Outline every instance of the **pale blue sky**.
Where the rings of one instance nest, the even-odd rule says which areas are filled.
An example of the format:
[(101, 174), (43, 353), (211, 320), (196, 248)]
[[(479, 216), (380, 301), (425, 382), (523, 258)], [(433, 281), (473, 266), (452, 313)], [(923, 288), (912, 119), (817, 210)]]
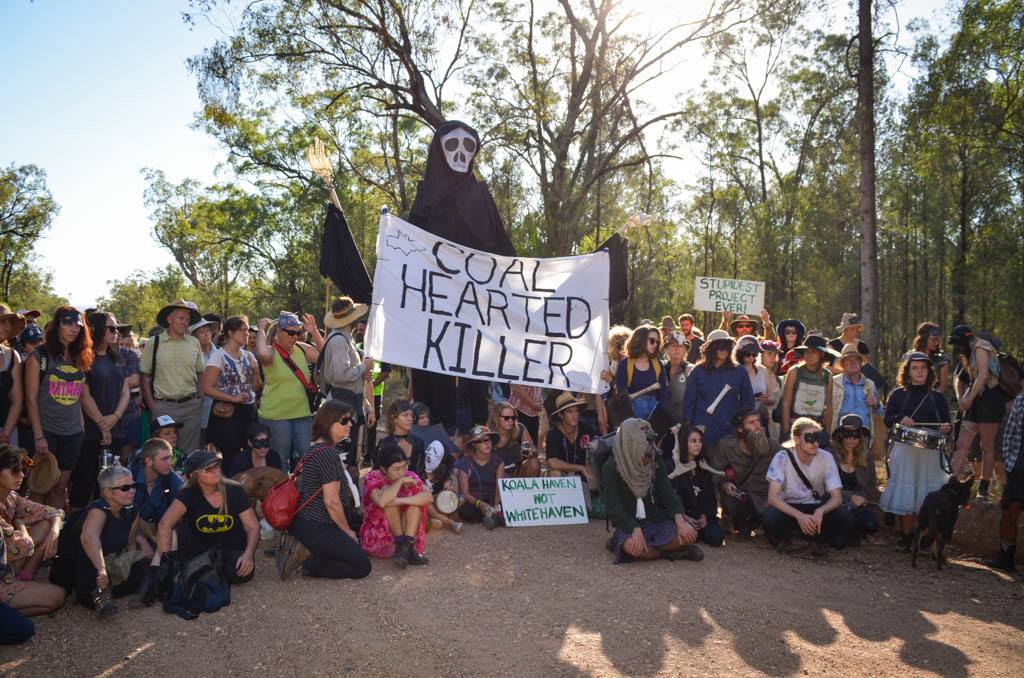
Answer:
[[(191, 30), (180, 20), (185, 0), (107, 1), (103, 0), (0, 0), (0, 70), (3, 74), (5, 100), (0, 109), (0, 165), (34, 163), (47, 170), (49, 187), (62, 212), (38, 248), (41, 264), (54, 272), (55, 290), (83, 308), (107, 292), (111, 280), (124, 278), (136, 270), (153, 271), (173, 261), (152, 239), (150, 223), (141, 199), (144, 187), (139, 171), (142, 167), (162, 168), (173, 182), (190, 176), (206, 183), (213, 181), (215, 167), (225, 156), (210, 137), (188, 128), (199, 105), (194, 82), (184, 63), (219, 37), (207, 24)], [(634, 7), (644, 15), (639, 19), (652, 27), (664, 26), (679, 10), (678, 0), (634, 0)], [(696, 86), (706, 69), (701, 53), (685, 56), (689, 65), (673, 80), (681, 90)], [(903, 0), (900, 15), (903, 26), (914, 16), (931, 16), (946, 0)], [(686, 182), (686, 165), (667, 170)], [(851, 11), (843, 0), (836, 0), (833, 12)]]

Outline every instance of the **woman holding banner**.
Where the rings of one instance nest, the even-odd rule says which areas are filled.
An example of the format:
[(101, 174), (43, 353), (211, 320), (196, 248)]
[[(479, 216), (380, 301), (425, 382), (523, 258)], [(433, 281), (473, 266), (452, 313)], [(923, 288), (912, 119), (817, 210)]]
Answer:
[(691, 372), (685, 386), (683, 406), (683, 419), (686, 424), (703, 427), (706, 446), (710, 449), (722, 438), (733, 433), (729, 422), (732, 416), (739, 409), (750, 410), (754, 409), (753, 389), (747, 371), (733, 362), (731, 353), (735, 342), (725, 330), (717, 329), (709, 333), (702, 347), (702, 357)]

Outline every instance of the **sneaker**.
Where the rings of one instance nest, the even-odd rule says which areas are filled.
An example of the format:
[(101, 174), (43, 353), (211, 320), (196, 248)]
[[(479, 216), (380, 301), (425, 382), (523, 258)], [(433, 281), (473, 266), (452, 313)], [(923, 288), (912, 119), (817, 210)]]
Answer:
[(450, 530), (456, 534), (461, 534), (465, 525), (461, 522), (455, 521), (450, 524)]
[(690, 561), (699, 561), (703, 560), (704, 556), (702, 549), (697, 544), (692, 544), (680, 550), (663, 552), (663, 557), (671, 561), (687, 560)]
[(989, 489), (990, 481), (986, 480), (981, 480), (978, 487), (977, 498), (980, 501), (989, 501)]
[(285, 578), (292, 573), (306, 562), (310, 558), (311, 554), (309, 550), (299, 541), (295, 539), (295, 545), (285, 565), (284, 572)]
[(485, 529), (492, 530), (498, 527), (506, 525), (502, 514), (494, 514), (483, 518), (483, 525)]
[(787, 539), (787, 540), (780, 541), (776, 548), (779, 553), (784, 554), (789, 554), (799, 552), (809, 547), (811, 542), (804, 540)]
[(409, 565), (416, 566), (425, 566), (429, 564), (429, 558), (422, 554), (417, 553), (414, 548), (412, 548), (409, 557), (408, 561)]
[(98, 589), (93, 589), (92, 596), (96, 616), (100, 618), (105, 618), (115, 614), (118, 610), (117, 605), (112, 601), (110, 588)]
[(284, 580), (307, 559), (310, 555), (309, 551), (296, 539), (290, 535), (285, 535), (280, 546), (278, 547), (275, 559), (277, 571), (280, 579)]

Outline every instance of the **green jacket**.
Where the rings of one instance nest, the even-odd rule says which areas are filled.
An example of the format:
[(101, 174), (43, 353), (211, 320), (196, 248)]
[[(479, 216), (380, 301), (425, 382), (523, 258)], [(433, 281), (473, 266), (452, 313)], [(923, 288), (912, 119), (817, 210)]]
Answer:
[[(613, 456), (602, 467), (602, 487), (609, 520), (618, 529), (629, 532), (642, 524), (636, 517), (636, 498), (619, 473)], [(643, 499), (646, 516), (643, 522), (661, 522), (673, 519), (674, 515), (684, 513), (683, 505), (672, 485), (663, 462), (659, 457), (652, 462), (656, 465), (652, 490)]]

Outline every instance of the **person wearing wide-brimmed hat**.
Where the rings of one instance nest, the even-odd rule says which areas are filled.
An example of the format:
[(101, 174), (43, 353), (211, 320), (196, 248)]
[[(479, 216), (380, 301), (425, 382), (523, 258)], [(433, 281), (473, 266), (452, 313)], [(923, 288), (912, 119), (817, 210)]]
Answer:
[[(311, 314), (304, 314), (301, 320), (297, 314), (282, 310), (272, 327), (269, 318), (261, 318), (258, 322), (259, 329), (256, 339), (256, 357), (264, 368), (264, 386), (258, 413), (259, 421), (270, 428), (272, 446), (281, 456), (287, 470), (308, 447), (312, 423), (313, 400), (316, 392), (309, 366), (317, 362), (324, 341)], [(314, 345), (301, 340), (308, 334)]]
[(881, 402), (881, 394), (877, 385), (861, 371), (864, 360), (855, 342), (844, 346), (840, 352), (839, 365), (842, 371), (832, 377), (832, 416), (829, 426), (830, 430), (835, 430), (841, 419), (850, 414), (857, 415), (861, 421), (866, 423), (868, 429), (867, 442), (869, 449), (873, 436), (872, 425), (875, 416), (881, 416), (884, 412)]
[(166, 415), (183, 424), (179, 437), (181, 448), (187, 450), (199, 448), (201, 436), (202, 397), (199, 391), (199, 379), (205, 368), (205, 360), (199, 341), (188, 333), (190, 325), (201, 322), (202, 318), (194, 303), (178, 300), (161, 308), (156, 317), (157, 326), (164, 328), (146, 343), (140, 361), (141, 384), (143, 399), (152, 417)]
[(855, 345), (864, 329), (864, 326), (857, 313), (843, 313), (840, 323), (835, 329), (839, 336), (829, 341), (828, 347), (837, 352), (841, 351), (844, 346), (853, 343)]
[(550, 475), (557, 477), (563, 475), (580, 475), (588, 485), (592, 482), (586, 465), (587, 459), (587, 443), (599, 435), (597, 431), (580, 417), (587, 403), (568, 391), (563, 391), (545, 401), (551, 426), (546, 434), (545, 448)]
[(828, 445), (827, 429), (832, 423), (832, 388), (831, 375), (825, 364), (825, 354), (838, 354), (827, 346), (827, 340), (819, 334), (810, 334), (805, 339), (804, 343), (794, 349), (803, 361), (786, 373), (783, 390), (780, 422), (783, 438), (789, 432), (792, 421), (799, 417), (806, 417), (815, 421), (825, 430), (821, 442), (823, 447)]
[[(324, 325), (328, 333), (323, 345), (319, 387), (327, 398), (344, 400), (353, 410), (356, 416), (350, 437), (353, 447), (357, 447), (361, 439), (360, 432), (363, 424), (368, 422), (371, 427), (376, 420), (376, 410), (368, 405), (374, 402), (372, 382), (373, 359), (369, 357), (362, 357), (353, 336), (353, 328), (359, 320), (365, 317), (369, 309), (366, 304), (356, 303), (350, 297), (345, 296), (334, 299), (324, 317)], [(347, 461), (353, 464), (357, 461), (354, 457)]]
[(732, 429), (729, 423), (734, 413), (740, 409), (754, 409), (753, 392), (749, 376), (744, 368), (735, 364), (732, 358), (732, 352), (735, 342), (725, 330), (717, 329), (708, 333), (702, 348), (702, 357), (690, 373), (686, 384), (684, 396), (683, 418), (686, 423), (704, 428), (705, 443), (711, 450), (722, 437), (730, 434)]
[(500, 498), (498, 489), (501, 479), (505, 476), (502, 459), (492, 451), (500, 436), (485, 426), (479, 425), (472, 428), (465, 443), (468, 453), (456, 462), (455, 467), (458, 473), (460, 494), (465, 498), (457, 511), (465, 522), (476, 523), (483, 522), (485, 528), (490, 529), (505, 525), (504, 518), (499, 506)]
[(868, 506), (868, 502), (877, 502), (879, 494), (876, 470), (870, 444), (870, 430), (858, 414), (847, 414), (840, 418), (833, 430), (832, 439), (832, 448), (842, 484), (842, 493), (844, 501), (849, 505), (854, 517), (854, 540), (859, 540), (876, 532), (879, 526), (873, 510)]
[(43, 560), (56, 554), (59, 533), (63, 523), (61, 511), (24, 498), (17, 493), (26, 472), (34, 466), (23, 450), (0, 443), (0, 605), (6, 605), (28, 616), (45, 614), (57, 609), (63, 604), (65, 596), (63, 590), (50, 584), (34, 581), (36, 570)]
[(734, 317), (732, 312), (728, 311), (723, 312), (723, 317), (719, 329), (727, 330), (732, 337), (737, 339), (748, 335), (766, 339), (775, 339), (774, 329), (767, 309), (762, 309), (758, 317), (746, 313), (740, 314)]
[(21, 355), (7, 343), (18, 337), (25, 327), (25, 318), (17, 313), (13, 313), (7, 306), (0, 304), (0, 443), (8, 443), (18, 446), (18, 422), (23, 406), (22, 365)]

